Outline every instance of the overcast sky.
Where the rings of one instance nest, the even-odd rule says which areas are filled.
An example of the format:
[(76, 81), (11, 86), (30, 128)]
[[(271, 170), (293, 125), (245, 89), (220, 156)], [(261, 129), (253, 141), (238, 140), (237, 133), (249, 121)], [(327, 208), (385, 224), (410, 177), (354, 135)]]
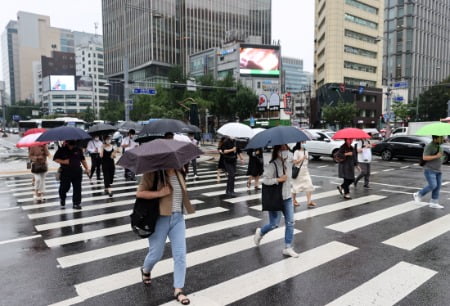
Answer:
[[(313, 65), (314, 7), (314, 0), (272, 0), (272, 39), (280, 40), (282, 47), (282, 55), (304, 59), (304, 70), (312, 72)], [(5, 27), (9, 20), (16, 20), (16, 15), (19, 10), (50, 16), (51, 26), (80, 31), (84, 31), (94, 33), (95, 29), (95, 23), (99, 24), (98, 33), (101, 34), (101, 0), (2, 0), (0, 12), (0, 32), (3, 32)], [(4, 75), (0, 75), (1, 80)]]

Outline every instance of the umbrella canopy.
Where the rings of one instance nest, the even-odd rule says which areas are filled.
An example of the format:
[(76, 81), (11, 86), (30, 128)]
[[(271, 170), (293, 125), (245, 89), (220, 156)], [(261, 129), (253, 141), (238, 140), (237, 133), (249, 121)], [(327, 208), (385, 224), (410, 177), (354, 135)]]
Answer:
[(189, 131), (187, 132), (192, 133), (201, 133), (201, 129), (200, 128), (196, 126), (191, 124), (187, 124), (189, 129)]
[(284, 144), (300, 142), (310, 140), (310, 138), (305, 133), (294, 127), (290, 126), (277, 126), (279, 127), (274, 127), (261, 132), (254, 136), (249, 142), (245, 149), (255, 149), (270, 146), (280, 145)]
[(254, 128), (252, 129), (253, 133), (253, 137), (254, 136), (259, 133), (264, 131), (267, 129), (261, 128)]
[(124, 155), (119, 160), (117, 164), (132, 171), (137, 174), (173, 168), (174, 169), (180, 169), (187, 163), (203, 153), (198, 147), (191, 143), (167, 139), (157, 139), (150, 142), (143, 144), (137, 148), (126, 151)]
[(88, 133), (91, 134), (110, 134), (114, 133), (117, 129), (113, 126), (109, 124), (100, 123), (100, 124), (93, 125), (93, 126), (89, 128)]
[(131, 129), (134, 129), (136, 133), (138, 133), (142, 130), (143, 126), (143, 125), (140, 124), (132, 121), (127, 121), (120, 123), (117, 126), (117, 130), (118, 128), (119, 132), (126, 133)]
[(179, 133), (175, 134), (174, 133), (174, 138), (172, 139), (179, 141), (187, 142), (191, 142), (191, 140), (188, 136), (181, 134), (177, 134)]
[(77, 140), (82, 140), (91, 139), (91, 136), (83, 130), (75, 127), (62, 126), (55, 128), (51, 129), (43, 133), (37, 140), (41, 142), (44, 141), (56, 141)]
[(189, 126), (185, 123), (179, 120), (173, 119), (159, 119), (161, 120), (154, 121), (147, 124), (143, 127), (138, 136), (140, 137), (151, 136), (164, 136), (164, 134), (168, 132), (177, 133), (190, 132)]
[(50, 143), (47, 141), (41, 142), (35, 141), (43, 134), (41, 133), (34, 133), (25, 136), (20, 139), (16, 145), (16, 147), (21, 148), (25, 147), (29, 147), (43, 145)]
[(23, 136), (26, 136), (31, 134), (42, 133), (48, 130), (44, 128), (33, 128), (31, 129), (30, 129), (24, 132)]
[(233, 123), (227, 123), (225, 124), (217, 130), (217, 133), (223, 135), (229, 136), (235, 138), (239, 137), (242, 138), (249, 138), (253, 137), (254, 133), (252, 129), (248, 126), (244, 124), (235, 122), (231, 122)]
[(338, 131), (333, 135), (332, 139), (338, 140), (339, 139), (369, 139), (370, 137), (367, 133), (360, 129), (356, 128), (345, 128)]
[(419, 129), (416, 133), (416, 135), (425, 136), (430, 136), (434, 135), (439, 136), (445, 136), (450, 135), (450, 123), (437, 122), (435, 123), (429, 124)]

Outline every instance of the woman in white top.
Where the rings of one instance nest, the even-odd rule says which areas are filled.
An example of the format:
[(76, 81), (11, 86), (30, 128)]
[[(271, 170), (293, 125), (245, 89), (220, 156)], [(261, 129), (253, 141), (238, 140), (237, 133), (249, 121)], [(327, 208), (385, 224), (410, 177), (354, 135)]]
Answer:
[(311, 199), (314, 188), (309, 172), (308, 167), (308, 163), (309, 155), (307, 151), (303, 147), (299, 141), (295, 146), (293, 150), (294, 151), (293, 164), (297, 167), (301, 167), (298, 175), (296, 178), (291, 180), (291, 189), (294, 206), (300, 206), (296, 199), (296, 194), (300, 192), (306, 192), (307, 204), (308, 208), (313, 208), (317, 205)]

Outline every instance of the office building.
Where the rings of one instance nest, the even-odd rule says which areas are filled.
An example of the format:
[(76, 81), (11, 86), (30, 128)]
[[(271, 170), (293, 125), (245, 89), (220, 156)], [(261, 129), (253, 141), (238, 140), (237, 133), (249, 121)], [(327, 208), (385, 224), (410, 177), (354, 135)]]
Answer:
[(287, 57), (282, 57), (282, 84), (283, 92), (287, 92), (296, 93), (302, 92), (306, 90), (310, 90), (312, 83), (312, 74), (303, 70), (303, 60), (295, 58)]
[[(354, 0), (336, 0), (332, 1), (316, 0), (315, 5), (315, 61), (314, 80), (317, 102), (321, 106), (336, 103), (342, 100), (346, 102), (356, 102), (360, 115), (354, 119), (354, 124), (360, 127), (371, 127), (375, 125), (381, 113), (382, 59), (383, 41), (379, 39), (383, 34), (384, 1)], [(372, 105), (368, 106), (365, 101), (372, 101), (377, 104), (376, 112), (372, 112)], [(321, 123), (315, 121), (315, 126)], [(342, 92), (338, 92), (340, 87)]]
[(4, 98), (6, 104), (10, 105), (12, 101), (16, 101), (16, 97), (20, 96), (19, 67), (19, 51), (18, 30), (18, 26), (17, 21), (10, 21), (5, 28), (1, 38), (2, 50), (2, 55), (3, 79), (5, 83)]
[(166, 79), (170, 68), (176, 65), (181, 65), (186, 73), (188, 69), (189, 55), (215, 47), (220, 47), (223, 43), (252, 36), (260, 37), (263, 44), (271, 44), (271, 0), (212, 0), (208, 1), (194, 0), (187, 1), (161, 0), (126, 1), (122, 0), (102, 0), (103, 24), (105, 59), (105, 73), (107, 78), (123, 78), (123, 58), (127, 49), (130, 79), (137, 81), (162, 81)]
[(450, 2), (446, 0), (420, 1), (401, 0), (385, 0), (384, 38), (385, 42), (384, 53), (383, 84), (395, 89), (395, 85), (399, 83), (407, 85), (410, 100), (416, 97), (430, 86), (438, 83), (450, 75)]

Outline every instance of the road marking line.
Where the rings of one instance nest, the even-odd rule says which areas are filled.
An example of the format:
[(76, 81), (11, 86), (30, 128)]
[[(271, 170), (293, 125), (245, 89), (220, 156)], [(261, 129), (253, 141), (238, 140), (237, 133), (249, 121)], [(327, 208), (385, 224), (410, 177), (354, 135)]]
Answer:
[(325, 228), (345, 233), (379, 222), (414, 210), (427, 206), (426, 204), (418, 204), (413, 201), (409, 201), (409, 202), (402, 204), (383, 209), (344, 221), (332, 224)]
[[(221, 187), (226, 187), (227, 184), (226, 183), (222, 183), (220, 184), (216, 184), (203, 186), (199, 186), (190, 188), (188, 188), (188, 191), (194, 191), (206, 189)], [(247, 180), (242, 180), (244, 181), (237, 181), (236, 180), (235, 185), (242, 185), (247, 183)]]
[[(141, 239), (102, 248), (84, 252), (57, 258), (58, 262), (62, 268), (65, 268), (83, 264), (131, 252), (148, 248), (148, 239)], [(243, 216), (245, 217), (236, 218), (229, 220), (222, 221), (186, 229), (186, 238), (189, 238), (235, 227), (252, 223), (259, 222), (259, 218), (248, 216)]]
[(392, 168), (387, 169), (381, 170), (384, 172), (394, 171), (396, 169)]
[[(76, 290), (79, 296), (51, 305), (72, 305), (83, 301), (90, 298), (133, 285), (141, 282), (141, 277), (139, 273), (139, 267), (135, 267), (127, 270), (75, 285)], [(250, 249), (255, 247), (253, 241), (253, 234), (243, 238), (213, 246), (203, 249), (188, 253), (186, 257), (187, 267), (190, 268), (214, 260)], [(173, 272), (173, 258), (170, 258), (159, 261), (152, 271), (152, 277), (156, 278)], [(264, 245), (283, 238), (284, 236), (284, 229), (277, 229), (266, 234), (260, 245)], [(294, 234), (301, 232), (294, 229)]]
[(18, 209), (21, 207), (10, 207), (8, 208), (4, 208), (0, 209), (0, 212), (4, 211), (8, 211)]
[(379, 191), (382, 191), (392, 193), (407, 194), (412, 195), (412, 193), (411, 192), (407, 192), (403, 191), (395, 190), (382, 189)]
[(392, 267), (366, 282), (328, 304), (326, 306), (351, 305), (382, 305), (384, 306), (396, 304), (416, 289), (433, 277), (437, 272), (432, 270), (408, 263), (402, 261)]
[(22, 241), (29, 240), (42, 237), (40, 234), (36, 234), (38, 235), (34, 235), (25, 237), (18, 238), (2, 241), (0, 241), (0, 245)]
[(321, 166), (316, 167), (318, 168), (323, 168), (328, 167), (328, 165), (325, 165)]
[(450, 184), (450, 181), (447, 181), (443, 183), (442, 182), (441, 186), (445, 186), (449, 184)]
[[(290, 258), (282, 260), (264, 267), (212, 286), (203, 290), (190, 294), (189, 298), (194, 305), (227, 305), (242, 299), (308, 271), (323, 265), (357, 250), (357, 248), (337, 241), (334, 241), (301, 253), (298, 258)], [(180, 305), (175, 300), (162, 305)]]
[(393, 237), (387, 240), (382, 243), (393, 246), (410, 251), (419, 246), (443, 234), (444, 234), (450, 230), (450, 214), (444, 216), (414, 228), (408, 231)]
[(406, 169), (411, 167), (409, 166), (402, 166), (404, 167), (400, 167), (400, 169)]
[[(125, 217), (131, 215), (132, 209), (123, 211), (112, 213), (98, 215), (94, 216), (63, 221), (37, 225), (35, 227), (37, 231), (43, 231), (51, 229), (60, 228), (68, 226), (72, 226), (82, 224), (93, 223), (101, 221), (119, 218)], [(215, 207), (213, 208), (205, 209), (197, 211), (196, 216), (203, 216), (223, 212), (228, 210), (221, 207)]]
[(378, 174), (380, 172), (374, 171), (376, 172), (371, 172), (371, 175)]
[[(202, 193), (203, 196), (210, 197), (222, 195), (225, 195), (226, 193), (226, 191), (222, 190), (221, 191), (217, 191), (205, 193)], [(235, 192), (239, 192), (250, 191), (250, 189), (246, 187), (241, 187), (243, 188), (237, 188), (236, 187)]]

